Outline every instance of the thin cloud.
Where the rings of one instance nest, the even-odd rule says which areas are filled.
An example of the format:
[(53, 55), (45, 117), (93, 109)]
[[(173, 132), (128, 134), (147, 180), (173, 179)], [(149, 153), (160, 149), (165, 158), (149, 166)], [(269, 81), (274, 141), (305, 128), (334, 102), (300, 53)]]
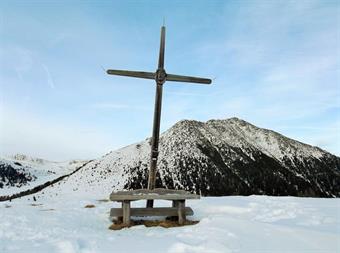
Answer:
[(42, 63), (42, 66), (46, 74), (47, 80), (47, 82), (50, 88), (53, 89), (55, 88), (55, 84), (53, 79), (50, 73), (49, 69), (46, 65)]

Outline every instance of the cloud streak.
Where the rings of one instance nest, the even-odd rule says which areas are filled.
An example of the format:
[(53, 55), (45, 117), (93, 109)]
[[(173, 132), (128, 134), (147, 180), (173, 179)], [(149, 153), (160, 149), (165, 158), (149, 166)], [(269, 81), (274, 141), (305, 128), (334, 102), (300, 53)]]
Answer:
[(55, 84), (53, 80), (49, 70), (47, 66), (44, 64), (42, 64), (42, 66), (46, 74), (47, 79), (47, 83), (51, 89), (54, 89), (55, 88)]

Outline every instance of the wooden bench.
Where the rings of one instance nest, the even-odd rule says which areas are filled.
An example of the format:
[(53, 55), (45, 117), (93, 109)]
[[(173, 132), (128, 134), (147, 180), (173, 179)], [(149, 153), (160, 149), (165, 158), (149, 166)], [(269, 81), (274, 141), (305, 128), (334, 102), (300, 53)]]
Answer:
[[(110, 196), (110, 200), (120, 202), (122, 203), (122, 208), (112, 208), (110, 212), (110, 217), (116, 217), (122, 219), (124, 225), (129, 226), (130, 224), (130, 216), (173, 216), (178, 217), (178, 222), (182, 225), (186, 221), (186, 216), (193, 215), (193, 210), (189, 207), (185, 207), (185, 199), (199, 199), (201, 196), (182, 190), (172, 190), (160, 188), (157, 188), (153, 190), (142, 189), (138, 190), (113, 192)], [(172, 207), (139, 208), (131, 208), (131, 201), (142, 200), (157, 200), (159, 199), (172, 201)]]

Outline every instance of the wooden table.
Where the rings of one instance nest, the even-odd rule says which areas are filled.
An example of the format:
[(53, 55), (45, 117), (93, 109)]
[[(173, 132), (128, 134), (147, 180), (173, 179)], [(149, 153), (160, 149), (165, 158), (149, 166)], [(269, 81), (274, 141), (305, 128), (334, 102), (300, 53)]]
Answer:
[[(185, 199), (199, 199), (201, 196), (182, 190), (172, 190), (160, 188), (157, 188), (153, 190), (142, 189), (138, 190), (124, 191), (120, 191), (111, 193), (110, 198), (111, 202), (112, 201), (122, 202), (122, 208), (112, 208), (110, 214), (111, 217), (115, 217), (120, 218), (121, 216), (124, 225), (129, 226), (130, 224), (130, 216), (178, 216), (178, 221), (180, 225), (184, 224), (187, 215), (193, 215), (193, 210), (189, 207), (185, 207)], [(156, 200), (158, 199), (163, 200), (167, 200), (172, 201), (172, 207), (165, 207), (143, 208), (131, 208), (131, 201), (142, 200)]]

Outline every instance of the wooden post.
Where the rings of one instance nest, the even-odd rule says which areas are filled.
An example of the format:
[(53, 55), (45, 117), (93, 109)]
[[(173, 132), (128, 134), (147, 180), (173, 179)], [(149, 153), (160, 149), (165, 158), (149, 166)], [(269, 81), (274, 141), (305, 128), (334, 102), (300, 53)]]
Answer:
[(118, 224), (124, 223), (123, 222), (123, 216), (118, 216), (116, 222)]
[[(155, 187), (156, 179), (156, 173), (158, 154), (159, 138), (160, 130), (161, 110), (162, 98), (162, 94), (163, 84), (157, 82), (156, 90), (155, 107), (154, 114), (153, 131), (151, 145), (151, 154), (150, 165), (148, 183), (148, 189), (152, 191)], [(148, 200), (147, 201), (147, 207), (152, 209), (154, 200), (150, 199)]]
[(185, 200), (180, 200), (176, 203), (178, 203), (178, 223), (181, 225), (183, 225), (186, 220), (185, 207)]
[(178, 207), (178, 201), (177, 200), (173, 200), (172, 203), (172, 207)]
[(176, 216), (170, 216), (166, 218), (169, 220), (174, 221), (178, 221), (178, 205), (178, 200), (172, 200), (172, 207), (177, 209), (176, 212), (177, 210), (176, 214), (177, 214)]
[(130, 226), (130, 201), (123, 200), (125, 201), (122, 202), (123, 218), (123, 224), (127, 226)]

